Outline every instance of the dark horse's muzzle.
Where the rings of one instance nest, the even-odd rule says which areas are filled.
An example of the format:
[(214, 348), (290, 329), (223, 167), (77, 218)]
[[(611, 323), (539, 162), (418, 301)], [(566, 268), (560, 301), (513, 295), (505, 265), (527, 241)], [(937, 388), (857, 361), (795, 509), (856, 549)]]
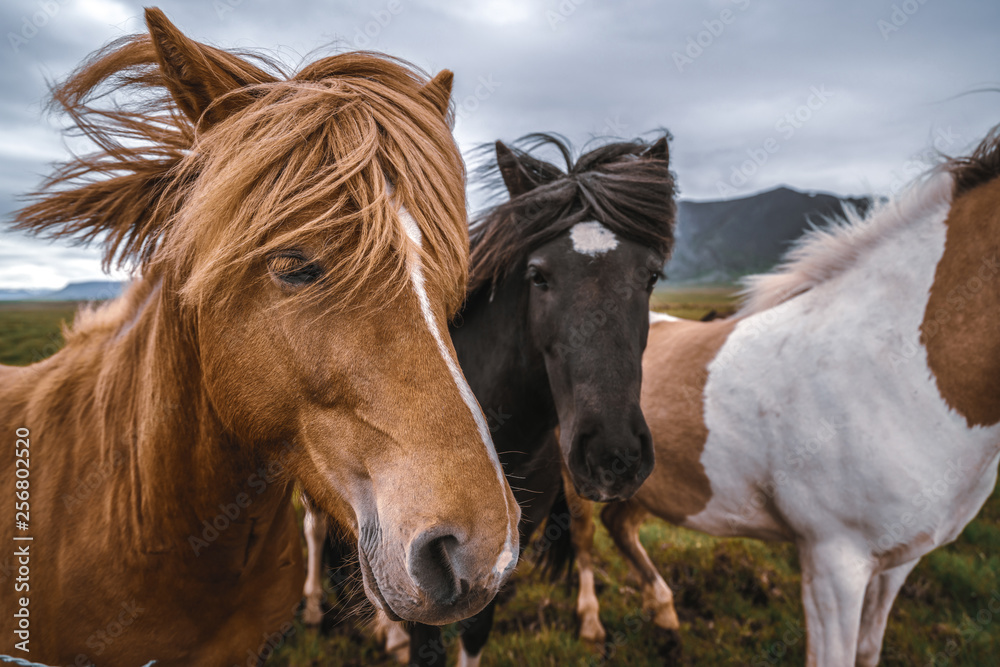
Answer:
[(593, 501), (605, 502), (625, 500), (634, 495), (653, 469), (654, 457), (651, 435), (640, 410), (636, 409), (630, 418), (610, 420), (604, 419), (583, 419), (569, 435), (571, 439), (568, 465), (576, 490), (583, 497)]

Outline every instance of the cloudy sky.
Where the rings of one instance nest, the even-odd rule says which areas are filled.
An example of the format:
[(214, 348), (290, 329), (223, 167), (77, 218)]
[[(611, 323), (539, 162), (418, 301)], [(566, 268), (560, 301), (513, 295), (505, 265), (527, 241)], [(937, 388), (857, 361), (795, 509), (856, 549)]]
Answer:
[[(260, 0), (161, 0), (159, 6), (191, 37), (220, 46), (277, 49), (286, 62), (298, 63), (319, 49), (375, 48), (407, 59), (432, 73), (447, 67), (455, 71), (456, 135), (464, 151), (497, 138), (509, 140), (532, 131), (558, 131), (580, 145), (596, 135), (636, 136), (664, 126), (675, 135), (671, 155), (684, 197), (695, 199), (741, 196), (783, 184), (844, 194), (891, 193), (925, 167), (934, 148), (959, 155), (1000, 120), (1000, 92), (972, 92), (1000, 86), (1000, 4), (994, 0), (844, 0), (806, 3), (793, 0), (709, 0), (702, 2), (567, 0), (393, 0), (277, 3)], [(4, 38), (0, 46), (0, 211), (6, 223), (19, 195), (36, 186), (51, 164), (68, 154), (54, 120), (41, 113), (47, 81), (61, 79), (90, 52), (115, 37), (144, 30), (141, 3), (124, 0), (5, 0), (0, 8)], [(69, 281), (102, 278), (95, 250), (51, 245), (0, 230), (0, 287), (58, 287)]]

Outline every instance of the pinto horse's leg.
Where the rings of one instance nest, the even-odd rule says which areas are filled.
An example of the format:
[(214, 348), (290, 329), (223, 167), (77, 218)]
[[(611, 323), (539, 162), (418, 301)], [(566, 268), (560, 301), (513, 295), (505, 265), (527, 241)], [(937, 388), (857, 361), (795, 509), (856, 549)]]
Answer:
[(847, 541), (831, 541), (818, 544), (800, 543), (799, 548), (802, 578), (802, 596), (806, 619), (807, 639), (807, 667), (837, 667), (854, 664), (858, 648), (859, 630), (867, 585), (872, 577), (872, 566), (863, 549)]
[(304, 587), (305, 607), (303, 613), (303, 622), (308, 626), (317, 626), (321, 624), (323, 616), (322, 606), (323, 590), (322, 576), (323, 570), (322, 558), (324, 541), (327, 534), (327, 520), (324, 514), (309, 503), (304, 503), (305, 507), (304, 524), (304, 530), (307, 548), (307, 576)]
[(616, 545), (626, 558), (642, 583), (643, 609), (652, 614), (655, 625), (663, 629), (674, 631), (679, 630), (679, 622), (674, 605), (672, 592), (652, 562), (639, 539), (639, 530), (647, 514), (646, 510), (635, 500), (607, 504), (601, 514), (602, 521), (612, 537)]
[(410, 633), (409, 654), (409, 667), (446, 667), (446, 649), (442, 641), (440, 627), (411, 622), (409, 626)]
[(860, 635), (858, 645), (856, 663), (859, 667), (873, 667), (878, 664), (881, 653), (884, 635), (888, 619), (894, 600), (909, 574), (920, 560), (916, 559), (875, 575), (869, 583), (865, 595), (860, 626)]
[(599, 605), (594, 584), (594, 573), (592, 556), (595, 528), (593, 520), (594, 503), (579, 496), (576, 492), (567, 470), (564, 465), (563, 470), (564, 491), (570, 510), (570, 530), (579, 576), (579, 592), (576, 613), (580, 623), (579, 636), (581, 640), (597, 644), (603, 644), (606, 638), (606, 632), (599, 618)]

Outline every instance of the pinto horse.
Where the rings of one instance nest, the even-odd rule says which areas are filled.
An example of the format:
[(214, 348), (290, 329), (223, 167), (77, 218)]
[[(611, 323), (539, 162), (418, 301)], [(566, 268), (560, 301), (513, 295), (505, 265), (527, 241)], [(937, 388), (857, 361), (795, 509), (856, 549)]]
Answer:
[[(701, 323), (654, 315), (643, 365), (642, 406), (654, 437), (657, 467), (632, 500), (606, 505), (601, 519), (643, 585), (644, 605), (660, 628), (678, 628), (671, 592), (638, 540), (638, 530), (648, 513), (715, 536), (738, 536), (794, 542), (799, 552), (808, 639), (807, 662), (811, 667), (878, 664), (889, 611), (908, 574), (924, 554), (955, 539), (995, 488), (1000, 454), (1000, 339), (995, 318), (1000, 295), (1000, 135), (994, 133), (968, 158), (947, 162), (913, 185), (906, 194), (862, 217), (848, 210), (845, 222), (809, 232), (775, 273), (750, 278), (743, 308), (731, 319)], [(577, 552), (581, 586), (578, 605), (583, 639), (603, 641), (590, 559), (593, 537), (592, 506), (578, 498), (571, 530)]]
[[(460, 362), (481, 405), (485, 406), (501, 460), (522, 511), (519, 540), (526, 545), (537, 525), (547, 518), (560, 487), (560, 460), (566, 463), (579, 492), (596, 500), (627, 499), (647, 476), (653, 465), (650, 436), (639, 406), (642, 352), (646, 344), (649, 296), (672, 246), (675, 217), (674, 180), (669, 168), (667, 135), (654, 142), (614, 142), (593, 149), (573, 161), (569, 147), (557, 137), (538, 134), (521, 141), (531, 149), (548, 147), (563, 155), (565, 170), (521, 149), (496, 142), (496, 163), (482, 170), (483, 182), (505, 188), (510, 198), (473, 221), (470, 282), (466, 304), (450, 330)], [(481, 613), (463, 622), (462, 665), (477, 664), (491, 627), (495, 602)], [(417, 624), (410, 643), (410, 663), (442, 665), (445, 658), (438, 628)], [(306, 536), (311, 548), (306, 620), (319, 623), (321, 533)], [(315, 518), (307, 517), (306, 529), (316, 527)], [(561, 437), (553, 434), (558, 423)]]
[[(145, 12), (149, 34), (123, 38), (92, 57), (55, 94), (55, 100), (99, 149), (64, 166), (17, 219), (21, 230), (104, 243), (106, 263), (132, 261), (142, 273), (120, 300), (77, 316), (63, 351), (31, 367), (0, 369), (0, 425), (19, 444), (0, 456), (0, 492), (18, 500), (30, 505), (30, 525), (4, 521), (0, 539), (29, 549), (30, 658), (51, 663), (184, 666), (253, 663), (273, 635), (289, 629), (303, 584), (301, 544), (290, 496), (296, 478), (323, 510), (359, 534), (358, 553), (368, 599), (392, 618), (441, 624), (477, 613), (492, 599), (517, 562), (519, 509), (502, 473), (483, 414), (458, 365), (445, 325), (464, 299), (468, 265), (463, 162), (449, 130), (450, 71), (429, 80), (402, 62), (362, 52), (320, 59), (288, 78), (276, 66), (190, 41), (156, 9)], [(0, 652), (16, 654), (18, 620), (8, 606), (0, 623)], [(111, 623), (121, 630), (111, 641), (96, 641)]]

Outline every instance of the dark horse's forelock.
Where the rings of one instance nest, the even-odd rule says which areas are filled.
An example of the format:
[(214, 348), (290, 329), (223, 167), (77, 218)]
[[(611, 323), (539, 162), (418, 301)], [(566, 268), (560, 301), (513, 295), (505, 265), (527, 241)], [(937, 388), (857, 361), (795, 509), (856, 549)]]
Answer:
[[(564, 138), (539, 132), (522, 137), (510, 148), (517, 160), (521, 179), (529, 185), (529, 190), (483, 212), (474, 219), (471, 230), (471, 256), (469, 293), (500, 280), (530, 251), (562, 234), (579, 222), (595, 220), (623, 238), (651, 247), (667, 258), (672, 247), (676, 216), (675, 181), (667, 160), (654, 157), (656, 141), (615, 141), (590, 150), (573, 161), (571, 148)], [(495, 158), (481, 166), (477, 175), (487, 188), (499, 190), (504, 182)], [(554, 147), (565, 159), (566, 171), (533, 155), (532, 151), (544, 147)], [(665, 131), (659, 140), (668, 141), (671, 136)]]

